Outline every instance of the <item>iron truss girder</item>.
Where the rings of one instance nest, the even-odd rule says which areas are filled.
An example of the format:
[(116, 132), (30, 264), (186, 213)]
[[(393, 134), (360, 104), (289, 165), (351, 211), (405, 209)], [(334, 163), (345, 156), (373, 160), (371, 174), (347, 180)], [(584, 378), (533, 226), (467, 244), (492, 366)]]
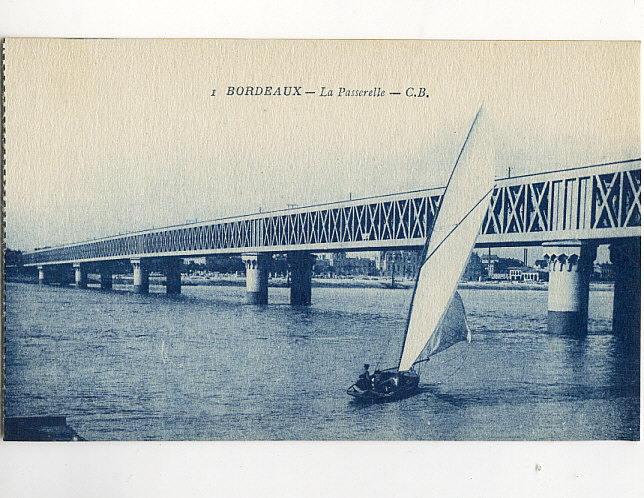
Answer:
[[(123, 259), (143, 257), (188, 256), (250, 252), (282, 252), (300, 250), (319, 252), (339, 250), (378, 250), (421, 247), (437, 211), (443, 188), (434, 189), (258, 214), (181, 226), (162, 228), (38, 250), (24, 254), (25, 264), (30, 265)], [(637, 160), (516, 177), (498, 180), (477, 241), (478, 246), (537, 245), (546, 241), (576, 238), (608, 241), (612, 239), (641, 236), (641, 160)]]

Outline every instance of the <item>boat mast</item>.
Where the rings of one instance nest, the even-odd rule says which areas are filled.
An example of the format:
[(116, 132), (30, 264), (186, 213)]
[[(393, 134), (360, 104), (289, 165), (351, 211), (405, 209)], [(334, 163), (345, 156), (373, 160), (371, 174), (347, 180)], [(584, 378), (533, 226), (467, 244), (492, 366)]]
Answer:
[[(416, 294), (420, 272), (426, 261), (427, 253), (431, 236), (442, 205), (442, 196), (441, 201), (438, 207), (435, 215), (432, 220), (431, 227), (427, 227), (427, 236), (422, 251), (419, 265), (417, 271), (412, 296), (409, 307), (401, 349), (398, 362), (398, 369), (402, 358), (409, 327), (414, 300)], [(444, 192), (445, 193), (449, 187), (451, 181), (458, 164), (478, 118), (484, 105), (481, 105), (477, 112), (463, 144), (460, 150), (447, 182)], [(428, 200), (427, 210), (430, 210), (431, 196)]]

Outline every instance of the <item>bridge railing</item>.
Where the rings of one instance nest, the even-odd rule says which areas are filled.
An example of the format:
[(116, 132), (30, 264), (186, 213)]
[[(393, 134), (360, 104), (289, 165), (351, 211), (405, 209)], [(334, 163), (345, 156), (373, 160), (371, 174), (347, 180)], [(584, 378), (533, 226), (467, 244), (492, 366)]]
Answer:
[[(320, 252), (338, 250), (383, 250), (389, 248), (410, 248), (422, 246), (441, 199), (443, 188), (431, 189), (237, 217), (187, 225), (150, 230), (39, 250), (24, 254), (25, 265), (122, 259), (131, 257), (184, 256), (252, 252), (283, 252), (297, 250)], [(545, 241), (575, 238), (603, 240), (640, 236), (641, 226), (641, 159), (510, 178), (498, 180), (477, 242), (478, 246), (536, 245)]]

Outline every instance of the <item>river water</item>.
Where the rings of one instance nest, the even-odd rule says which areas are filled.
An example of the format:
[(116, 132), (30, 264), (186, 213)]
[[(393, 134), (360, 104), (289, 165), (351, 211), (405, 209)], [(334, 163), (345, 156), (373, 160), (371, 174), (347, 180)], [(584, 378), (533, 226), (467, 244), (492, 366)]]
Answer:
[(420, 394), (395, 403), (362, 406), (344, 393), (366, 362), (391, 367), (397, 359), (411, 291), (395, 289), (313, 288), (313, 306), (293, 307), (288, 304), (288, 288), (270, 288), (268, 306), (243, 305), (243, 287), (183, 287), (181, 296), (166, 296), (162, 287), (151, 287), (151, 295), (135, 295), (118, 286), (112, 292), (9, 283), (6, 287), (6, 415), (11, 416), (65, 415), (71, 427), (87, 440), (312, 439), (566, 440), (571, 439), (639, 439), (639, 377), (637, 364), (623, 343), (611, 334), (612, 291), (592, 291), (590, 297), (589, 335), (583, 340), (546, 334), (547, 292), (524, 290), (461, 290), (473, 335), (473, 342), (460, 344), (438, 355), (422, 368)]

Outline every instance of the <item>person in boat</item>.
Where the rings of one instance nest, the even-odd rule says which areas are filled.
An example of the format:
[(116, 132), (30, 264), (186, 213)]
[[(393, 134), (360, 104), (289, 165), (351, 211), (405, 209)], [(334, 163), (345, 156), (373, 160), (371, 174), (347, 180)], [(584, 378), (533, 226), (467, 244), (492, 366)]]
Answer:
[(371, 377), (369, 371), (370, 364), (364, 364), (363, 370), (359, 377), (358, 381), (356, 384), (359, 388), (363, 390), (367, 390), (372, 388), (372, 384)]

